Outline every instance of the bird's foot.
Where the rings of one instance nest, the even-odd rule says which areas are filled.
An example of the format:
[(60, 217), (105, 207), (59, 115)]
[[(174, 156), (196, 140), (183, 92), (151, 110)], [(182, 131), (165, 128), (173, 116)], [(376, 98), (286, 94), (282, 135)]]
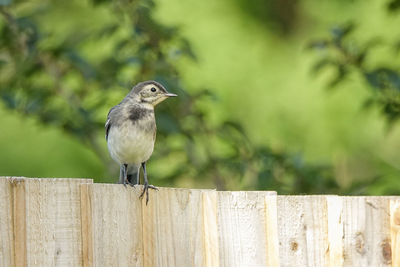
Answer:
[(132, 183), (128, 181), (127, 184), (130, 185), (130, 186), (135, 188), (136, 184)]
[(149, 189), (159, 190), (158, 189), (158, 188), (152, 185), (150, 185), (146, 182), (145, 182), (143, 190), (140, 196), (139, 197), (141, 200), (146, 192), (146, 206), (149, 200)]
[(136, 184), (134, 184), (128, 181), (123, 181), (125, 182), (117, 182), (117, 184), (123, 184), (126, 189), (127, 185), (130, 185), (131, 187), (135, 187)]

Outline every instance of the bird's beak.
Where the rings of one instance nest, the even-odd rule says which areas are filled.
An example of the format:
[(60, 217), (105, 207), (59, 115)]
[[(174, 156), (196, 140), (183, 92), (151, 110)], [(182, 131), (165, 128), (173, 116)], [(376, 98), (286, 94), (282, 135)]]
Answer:
[(165, 96), (170, 97), (175, 97), (178, 95), (171, 93), (166, 93)]

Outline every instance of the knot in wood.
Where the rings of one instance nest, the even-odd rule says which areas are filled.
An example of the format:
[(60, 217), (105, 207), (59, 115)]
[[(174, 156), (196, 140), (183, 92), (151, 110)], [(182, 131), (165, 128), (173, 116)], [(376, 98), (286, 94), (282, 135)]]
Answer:
[(298, 250), (298, 246), (299, 246), (297, 242), (293, 240), (292, 240), (290, 244), (290, 247), (292, 251), (296, 252)]
[(392, 255), (391, 248), (391, 244), (389, 239), (386, 239), (382, 241), (381, 246), (382, 250), (382, 254), (383, 260), (385, 264), (390, 264), (391, 262), (391, 257), (392, 259), (391, 253)]
[(365, 246), (365, 238), (363, 233), (361, 232), (357, 232), (355, 238), (355, 246), (356, 250), (359, 254), (364, 255), (366, 251)]

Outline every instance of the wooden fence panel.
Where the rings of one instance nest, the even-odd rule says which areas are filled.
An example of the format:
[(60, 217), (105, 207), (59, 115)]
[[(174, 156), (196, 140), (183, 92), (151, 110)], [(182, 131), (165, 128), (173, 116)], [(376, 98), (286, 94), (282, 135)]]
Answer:
[[(218, 258), (212, 255), (212, 250), (218, 250), (217, 242), (212, 237), (215, 233), (205, 233), (205, 231), (216, 231), (216, 214), (209, 214), (217, 211), (215, 208), (205, 210), (205, 206), (207, 207), (216, 205), (215, 191), (211, 190), (200, 190), (161, 188), (158, 191), (151, 191), (150, 196), (150, 200), (147, 207), (143, 198), (143, 204), (143, 228), (144, 266), (205, 266), (206, 262), (214, 260), (210, 266), (216, 266)], [(203, 237), (208, 235), (208, 240)], [(210, 195), (207, 200), (206, 195)], [(207, 223), (212, 225), (205, 225)]]
[[(277, 232), (272, 230), (276, 227), (276, 214), (272, 211), (274, 204), (276, 208), (276, 197), (271, 199), (277, 192), (268, 192), (218, 192), (218, 220), (219, 232), (220, 254), (220, 262), (221, 266), (233, 267), (234, 266), (276, 266), (279, 262), (278, 250), (271, 247), (277, 248)], [(272, 208), (268, 204), (272, 206)]]
[(141, 188), (126, 187), (116, 184), (112, 185), (108, 184), (92, 184), (88, 185), (81, 185), (81, 189), (82, 223), (83, 231), (88, 237), (84, 239), (83, 248), (85, 266), (143, 266), (142, 229), (142, 204), (139, 198)]
[(0, 179), (0, 266), (14, 266), (14, 247), (13, 216), (13, 201), (14, 197), (10, 179), (5, 177)]
[(343, 203), (344, 209), (343, 213), (344, 233), (344, 266), (391, 266), (391, 260), (390, 224), (390, 197), (343, 197)]
[(205, 257), (204, 266), (209, 266), (213, 267), (220, 266), (219, 247), (218, 228), (217, 219), (218, 205), (218, 201), (217, 197), (218, 195), (216, 191), (208, 191), (202, 192), (203, 208), (202, 206), (203, 217), (204, 249)]
[[(13, 241), (13, 246), (7, 245), (1, 254), (8, 253), (7, 259), (3, 260), (4, 266), (80, 266), (82, 261), (81, 250), (81, 237), (79, 183), (92, 183), (92, 180), (82, 179), (49, 179), (1, 178), (1, 198), (8, 197), (8, 201), (2, 201), (0, 212), (2, 216), (1, 236), (0, 244)], [(12, 236), (9, 235), (12, 229)]]
[(25, 215), (26, 225), (26, 261), (28, 266), (82, 266), (81, 239), (80, 188), (79, 185), (83, 183), (91, 183), (93, 180), (79, 179), (25, 179), (22, 183), (25, 187), (25, 203), (26, 211)]
[(395, 198), (397, 199), (392, 198), (390, 202), (390, 214), (391, 236), (391, 240), (392, 262), (392, 266), (395, 267), (400, 267), (400, 198)]
[(326, 196), (327, 203), (328, 223), (328, 259), (326, 266), (333, 267), (339, 266), (343, 266), (344, 260), (344, 246), (343, 241), (344, 237), (343, 216), (343, 198), (338, 196)]
[(18, 267), (27, 265), (27, 251), (26, 218), (26, 208), (25, 179), (21, 178), (11, 178), (12, 192), (13, 190), (12, 197), (13, 195), (12, 204), (13, 226), (14, 248), (14, 264)]
[(197, 266), (379, 266), (400, 266), (400, 197), (346, 197), (326, 195), (322, 196), (276, 196), (276, 192), (219, 192), (212, 190), (161, 188), (157, 191), (151, 191), (148, 206), (139, 196), (143, 187), (132, 188), (114, 184), (92, 184), (92, 180), (82, 179), (35, 179), (0, 177), (0, 266)]
[(325, 196), (278, 196), (278, 221), (280, 249), (280, 260), (281, 266), (329, 266), (329, 259), (328, 222), (328, 216), (327, 201)]

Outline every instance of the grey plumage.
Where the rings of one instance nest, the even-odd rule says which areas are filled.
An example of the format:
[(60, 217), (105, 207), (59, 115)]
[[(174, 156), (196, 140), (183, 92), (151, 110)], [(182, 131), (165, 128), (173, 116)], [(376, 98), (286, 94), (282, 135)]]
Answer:
[(160, 83), (153, 81), (145, 81), (134, 86), (128, 95), (117, 105), (110, 109), (105, 126), (105, 135), (109, 151), (112, 158), (120, 164), (120, 183), (133, 185), (139, 183), (139, 177), (140, 167), (143, 167), (144, 173), (144, 190), (141, 196), (146, 192), (146, 204), (148, 200), (148, 188), (156, 188), (148, 184), (146, 169), (146, 162), (150, 157), (153, 151), (156, 135), (156, 124), (154, 110), (155, 106), (167, 98), (176, 95), (169, 93)]

